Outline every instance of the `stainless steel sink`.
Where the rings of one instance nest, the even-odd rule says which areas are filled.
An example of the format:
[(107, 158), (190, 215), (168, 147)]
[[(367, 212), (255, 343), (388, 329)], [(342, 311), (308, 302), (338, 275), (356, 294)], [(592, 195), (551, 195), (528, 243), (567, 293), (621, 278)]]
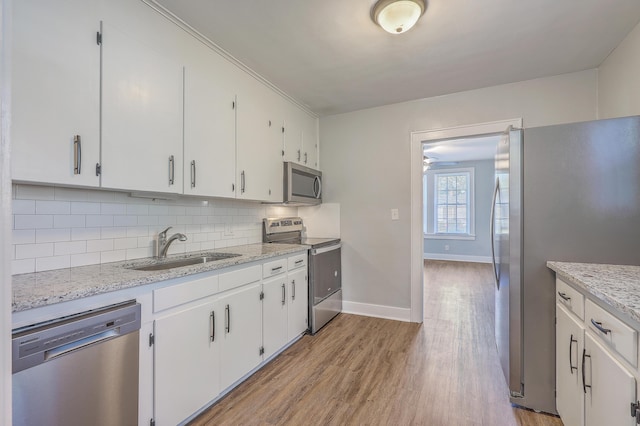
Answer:
[(129, 267), (131, 269), (141, 271), (154, 271), (171, 269), (179, 267), (194, 265), (217, 261), (241, 256), (240, 254), (228, 253), (206, 253), (205, 255), (162, 261), (158, 261), (155, 263)]

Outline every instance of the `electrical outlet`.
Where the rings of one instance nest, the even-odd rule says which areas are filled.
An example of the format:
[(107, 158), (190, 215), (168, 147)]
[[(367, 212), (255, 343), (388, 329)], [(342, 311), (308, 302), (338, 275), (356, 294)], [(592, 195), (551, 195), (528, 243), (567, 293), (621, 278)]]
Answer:
[(394, 220), (399, 220), (399, 210), (397, 209), (391, 209), (391, 219)]
[(445, 245), (444, 247), (445, 251), (447, 251), (451, 248), (450, 247), (449, 245)]
[(232, 226), (229, 224), (225, 224), (224, 233), (225, 236), (232, 236), (234, 235)]

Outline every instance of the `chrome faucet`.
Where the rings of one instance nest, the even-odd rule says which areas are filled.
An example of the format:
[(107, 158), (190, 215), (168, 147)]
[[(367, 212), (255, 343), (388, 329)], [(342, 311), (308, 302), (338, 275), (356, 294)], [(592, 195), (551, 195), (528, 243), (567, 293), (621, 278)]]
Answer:
[(168, 249), (172, 242), (178, 239), (181, 241), (187, 241), (187, 236), (181, 233), (174, 233), (171, 237), (167, 238), (167, 231), (173, 227), (168, 227), (163, 231), (159, 233), (157, 238), (156, 253), (156, 257), (161, 258), (166, 258), (167, 253)]

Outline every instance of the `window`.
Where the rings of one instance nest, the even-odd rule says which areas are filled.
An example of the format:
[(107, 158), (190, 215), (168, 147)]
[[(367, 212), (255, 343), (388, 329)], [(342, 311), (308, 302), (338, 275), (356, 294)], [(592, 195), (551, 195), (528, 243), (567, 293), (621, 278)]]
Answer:
[(427, 237), (438, 238), (474, 239), (474, 216), (474, 169), (469, 167), (464, 169), (449, 169), (431, 170), (425, 173), (425, 233)]

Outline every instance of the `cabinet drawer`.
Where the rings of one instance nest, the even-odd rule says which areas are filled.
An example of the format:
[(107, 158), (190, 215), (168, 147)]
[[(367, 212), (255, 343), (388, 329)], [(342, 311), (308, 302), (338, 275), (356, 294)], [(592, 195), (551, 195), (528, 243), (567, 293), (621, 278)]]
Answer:
[(273, 276), (283, 273), (287, 272), (287, 266), (288, 262), (286, 258), (264, 263), (263, 268), (263, 278), (267, 278)]
[(259, 265), (241, 269), (235, 271), (222, 274), (219, 275), (220, 279), (219, 287), (221, 292), (248, 284), (254, 282), (261, 280), (261, 266)]
[(589, 300), (587, 300), (585, 307), (585, 324), (609, 347), (618, 353), (632, 365), (637, 367), (637, 332), (609, 313)]
[(288, 269), (291, 270), (298, 268), (305, 267), (307, 264), (307, 253), (303, 253), (298, 255), (292, 256), (288, 258)]
[(556, 302), (563, 305), (580, 318), (584, 320), (584, 296), (578, 291), (561, 280), (556, 278)]
[(183, 283), (154, 290), (153, 293), (153, 311), (157, 312), (195, 300), (215, 294), (219, 291), (219, 280), (218, 275), (212, 276)]

